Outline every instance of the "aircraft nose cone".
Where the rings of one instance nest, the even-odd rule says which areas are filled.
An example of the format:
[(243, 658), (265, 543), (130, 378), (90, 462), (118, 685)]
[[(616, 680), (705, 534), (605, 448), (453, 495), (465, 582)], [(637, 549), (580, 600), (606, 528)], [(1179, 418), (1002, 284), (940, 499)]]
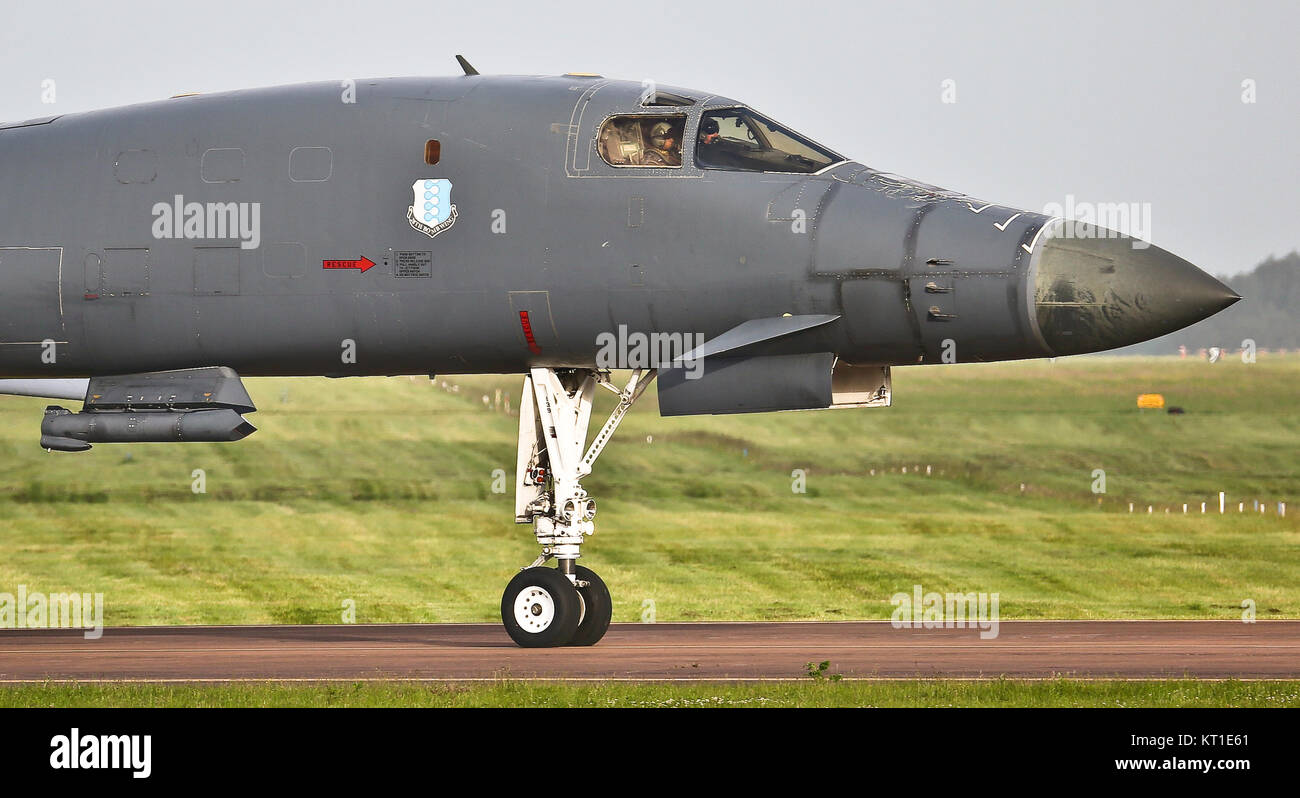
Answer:
[(1138, 239), (1094, 227), (1095, 237), (1062, 237), (1062, 228), (1070, 228), (1070, 223), (1056, 223), (1056, 232), (1043, 243), (1036, 263), (1035, 291), (1036, 317), (1042, 336), (1058, 356), (1094, 352), (1135, 344), (1176, 331), (1221, 311), (1241, 299), (1233, 290), (1184, 259)]

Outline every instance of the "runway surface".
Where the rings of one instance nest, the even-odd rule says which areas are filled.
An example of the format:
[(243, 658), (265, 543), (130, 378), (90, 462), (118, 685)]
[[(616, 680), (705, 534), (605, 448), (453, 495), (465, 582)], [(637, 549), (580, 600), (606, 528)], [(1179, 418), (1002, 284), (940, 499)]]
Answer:
[(615, 624), (601, 643), (591, 648), (517, 649), (498, 624), (468, 624), (110, 628), (97, 640), (85, 640), (80, 630), (0, 630), (0, 682), (113, 681), (361, 680), (368, 679), (483, 680), (510, 678), (589, 680), (718, 680), (807, 679), (805, 663), (830, 660), (829, 673), (851, 678), (1013, 678), (1148, 678), (1300, 678), (1300, 621), (1263, 621), (1253, 624), (1225, 621), (1002, 621), (996, 639), (981, 639), (979, 629), (894, 629), (889, 622)]

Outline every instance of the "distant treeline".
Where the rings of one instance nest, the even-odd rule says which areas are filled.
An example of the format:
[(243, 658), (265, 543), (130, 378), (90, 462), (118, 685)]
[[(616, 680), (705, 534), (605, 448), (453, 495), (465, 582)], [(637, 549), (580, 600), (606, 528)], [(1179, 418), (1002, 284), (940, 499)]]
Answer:
[(1211, 318), (1169, 335), (1117, 351), (1121, 354), (1177, 354), (1180, 346), (1186, 346), (1189, 354), (1216, 346), (1234, 352), (1241, 348), (1244, 339), (1253, 339), (1258, 349), (1300, 351), (1300, 252), (1294, 251), (1281, 258), (1269, 257), (1250, 272), (1220, 279), (1242, 296), (1243, 300)]

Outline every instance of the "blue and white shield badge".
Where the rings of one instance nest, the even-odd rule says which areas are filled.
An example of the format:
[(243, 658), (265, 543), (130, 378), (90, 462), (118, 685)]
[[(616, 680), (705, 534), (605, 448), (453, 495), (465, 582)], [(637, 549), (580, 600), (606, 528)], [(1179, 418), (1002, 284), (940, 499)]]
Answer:
[(457, 209), (450, 199), (452, 184), (448, 179), (421, 179), (412, 183), (413, 197), (412, 205), (408, 208), (407, 219), (412, 227), (432, 238), (452, 226), (457, 218)]

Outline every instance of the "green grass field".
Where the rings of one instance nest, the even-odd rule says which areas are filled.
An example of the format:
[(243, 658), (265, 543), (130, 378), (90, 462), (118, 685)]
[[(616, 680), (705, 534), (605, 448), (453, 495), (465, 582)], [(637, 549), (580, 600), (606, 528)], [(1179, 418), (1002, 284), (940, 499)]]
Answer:
[[(1258, 363), (1102, 358), (895, 369), (894, 408), (665, 419), (656, 414), (653, 391), (635, 408), (585, 484), (601, 505), (596, 534), (584, 548), (584, 561), (611, 584), (617, 621), (637, 621), (651, 599), (657, 620), (888, 619), (891, 595), (920, 583), (926, 590), (999, 592), (1002, 618), (1240, 618), (1243, 600), (1252, 599), (1261, 618), (1300, 618), (1300, 357), (1261, 356)], [(234, 444), (99, 446), (85, 454), (44, 453), (37, 445), (43, 400), (0, 397), (0, 590), (103, 592), (107, 625), (176, 624), (338, 623), (350, 598), (359, 622), (495, 621), (504, 582), (537, 554), (528, 528), (511, 523), (516, 417), (494, 407), (497, 389), (517, 405), (520, 379), (454, 376), (444, 379), (251, 379), (247, 384), (260, 410), (250, 417), (260, 432)], [(1135, 409), (1139, 392), (1160, 392), (1185, 415)], [(794, 469), (806, 470), (806, 494), (792, 491)], [(493, 469), (505, 471), (506, 493), (493, 493)], [(1098, 467), (1106, 471), (1106, 494), (1091, 492)], [(192, 492), (195, 468), (206, 473), (206, 493)], [(1259, 499), (1268, 512), (1236, 512)], [(1216, 512), (1221, 489), (1231, 512)]]
[(402, 707), (461, 708), (498, 707), (657, 708), (799, 707), (1256, 707), (1265, 708), (1300, 707), (1300, 681), (1261, 682), (1176, 680), (1154, 682), (1054, 680), (1041, 682), (1001, 679), (977, 682), (948, 680), (771, 682), (742, 684), (566, 683), (505, 680), (471, 685), (399, 682), (368, 682), (317, 684), (263, 682), (211, 685), (96, 684), (19, 686), (0, 689), (0, 709), (11, 707)]

